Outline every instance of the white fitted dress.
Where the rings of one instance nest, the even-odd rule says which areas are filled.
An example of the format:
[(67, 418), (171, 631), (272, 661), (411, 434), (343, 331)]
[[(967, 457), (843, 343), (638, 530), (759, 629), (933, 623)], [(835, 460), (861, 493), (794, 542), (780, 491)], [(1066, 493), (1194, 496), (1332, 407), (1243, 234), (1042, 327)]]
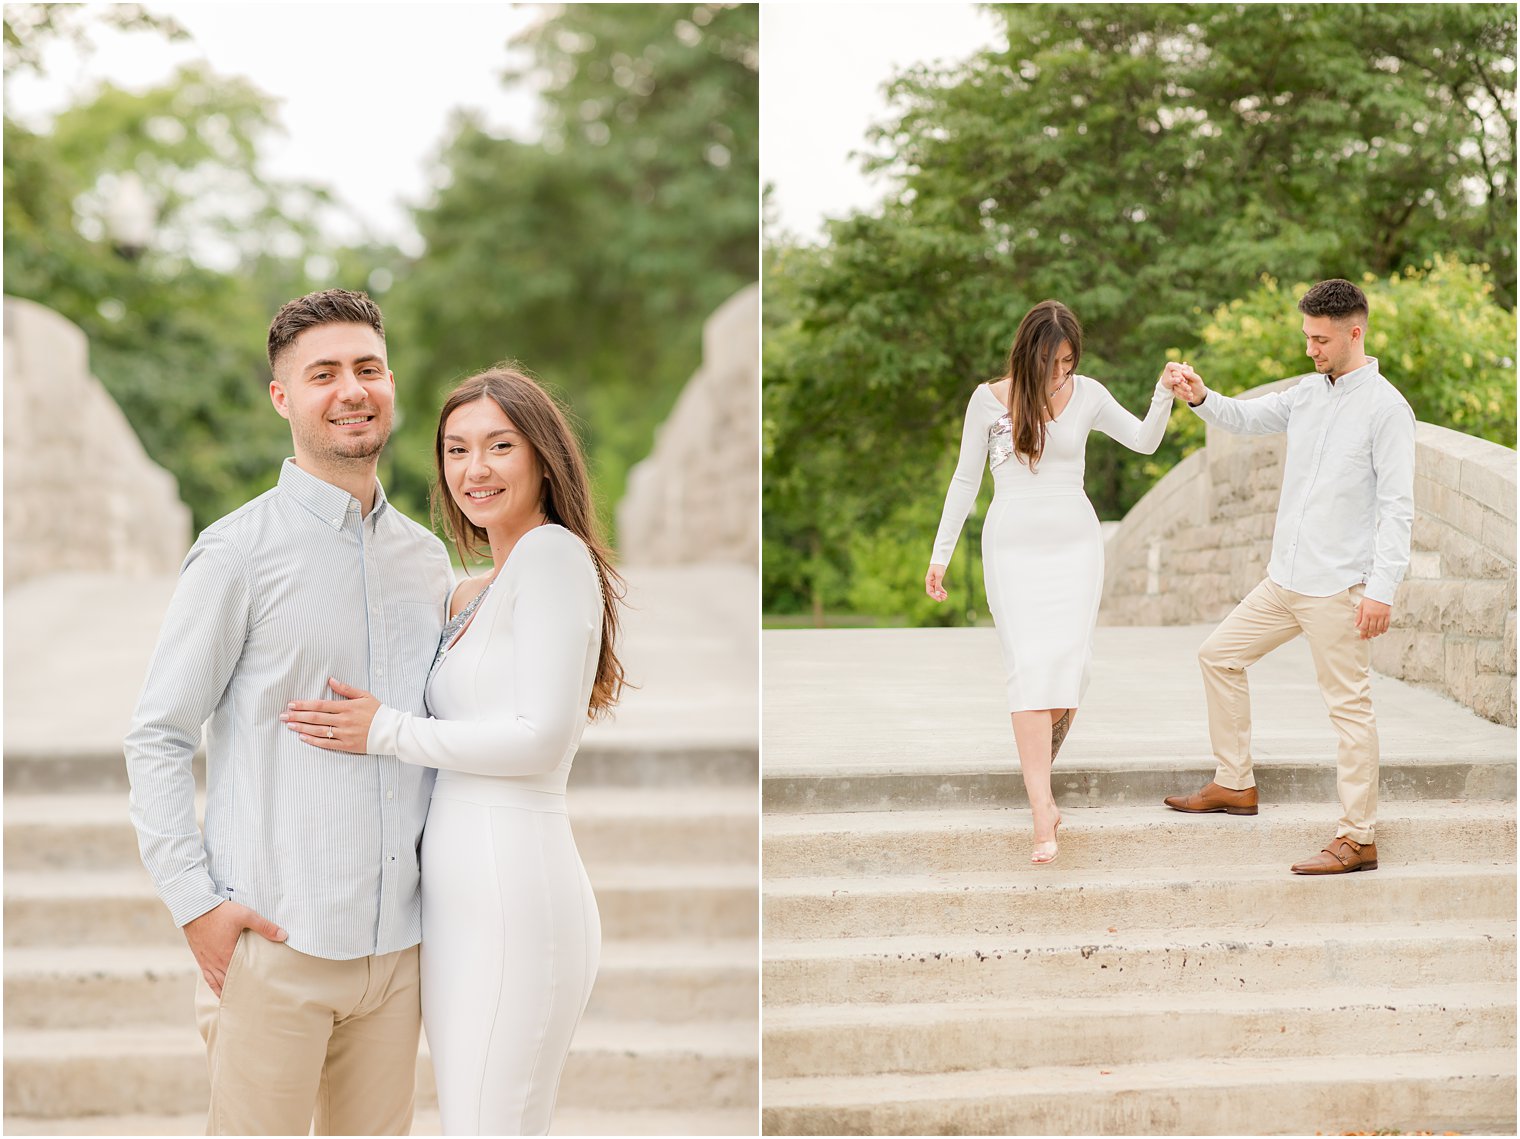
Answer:
[(445, 1134), (547, 1135), (570, 1043), (593, 986), (601, 948), (597, 906), (572, 836), (564, 800), (567, 778), (582, 734), (599, 655), (602, 601), (597, 570), (584, 543), (563, 527), (545, 524), (522, 536), (458, 639), (442, 646), (427, 687), (428, 719), (381, 707), (370, 729), (368, 751), (439, 769), (421, 846), (422, 941), (421, 968), (423, 1019), (435, 1072), (442, 1129)]
[(1123, 408), (1100, 382), (1078, 374), (1068, 404), (1048, 425), (1044, 452), (1034, 472), (1012, 452), (1011, 420), (1003, 403), (986, 383), (977, 387), (968, 405), (958, 463), (945, 502), (930, 563), (948, 565), (981, 484), (984, 462), (992, 468), (995, 494), (981, 534), (987, 600), (1003, 650), (1009, 711), (1077, 708), (1089, 682), (1093, 635), (1103, 586), (1104, 558), (1099, 521), (1084, 491), (1085, 450), (1088, 434), (1095, 428), (1138, 453), (1154, 453), (1163, 437), (1173, 398), (1169, 389), (1159, 381), (1143, 422)]

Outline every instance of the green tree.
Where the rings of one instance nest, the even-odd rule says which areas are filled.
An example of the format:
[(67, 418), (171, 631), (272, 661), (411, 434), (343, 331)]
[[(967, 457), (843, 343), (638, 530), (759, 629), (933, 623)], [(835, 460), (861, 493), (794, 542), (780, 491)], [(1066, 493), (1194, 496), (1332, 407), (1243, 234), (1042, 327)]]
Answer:
[(416, 218), (428, 252), (400, 273), (388, 309), (398, 313), (397, 365), (416, 381), (399, 394), (406, 420), (399, 434), (398, 483), (415, 495), (430, 477), (432, 420), (448, 384), (503, 357), (518, 359), (561, 393), (579, 417), (605, 512), (621, 495), (628, 468), (649, 451), (654, 432), (699, 362), (701, 327), (708, 314), (758, 273), (757, 187), (758, 13), (752, 4), (568, 5), (523, 37), (533, 63), (508, 81), (531, 80), (541, 88), (545, 108), (544, 137), (536, 144), (494, 137), (468, 115), (457, 119), (439, 159), (441, 189)]
[[(965, 402), (976, 383), (1001, 372), (1015, 323), (1034, 301), (1056, 296), (1074, 307), (1087, 330), (1082, 370), (1104, 381), (1125, 405), (1138, 410), (1167, 355), (1197, 356), (1205, 313), (1223, 298), (1244, 296), (1265, 272), (1296, 280), (1392, 274), (1442, 253), (1489, 266), (1498, 301), (1512, 308), (1514, 276), (1514, 9), (1498, 5), (1097, 5), (998, 5), (1008, 42), (952, 66), (909, 69), (890, 88), (897, 114), (874, 135), (901, 190), (878, 211), (833, 222), (821, 249), (777, 249), (767, 273), (766, 307), (778, 298), (788, 319), (767, 325), (765, 366), (767, 447), (766, 604), (791, 607), (819, 583), (870, 574), (849, 554), (851, 534), (877, 532), (908, 498), (941, 498)], [(1118, 518), (1179, 455), (1182, 440), (1172, 437), (1152, 459), (1102, 444), (1089, 450), (1087, 486), (1101, 517)], [(803, 559), (829, 562), (831, 574), (802, 574)], [(836, 588), (826, 604), (850, 604)]]
[[(7, 291), (48, 305), (78, 324), (90, 339), (92, 369), (122, 409), (151, 456), (174, 475), (197, 526), (203, 526), (272, 483), (279, 459), (289, 451), (288, 432), (269, 408), (262, 335), (274, 306), (312, 287), (303, 258), (325, 248), (314, 218), (326, 197), (310, 187), (267, 181), (258, 170), (259, 150), (276, 125), (270, 100), (243, 80), (221, 78), (193, 63), (159, 85), (138, 93), (104, 83), (87, 100), (60, 113), (44, 132), (5, 119), (4, 265)], [(109, 222), (113, 199), (129, 185), (151, 214), (151, 230), (143, 245), (125, 243)]]
[[(1479, 268), (1438, 256), (1427, 264), (1379, 279), (1369, 274), (1361, 281), (1371, 309), (1366, 351), (1379, 359), (1380, 369), (1408, 399), (1419, 420), (1444, 425), (1513, 448), (1516, 438), (1515, 318), (1494, 300), (1494, 288)], [(1216, 309), (1202, 332), (1203, 347), (1191, 362), (1215, 389), (1228, 395), (1306, 371), (1294, 305), (1313, 282), (1302, 282), (1286, 288), (1268, 276), (1251, 293)]]

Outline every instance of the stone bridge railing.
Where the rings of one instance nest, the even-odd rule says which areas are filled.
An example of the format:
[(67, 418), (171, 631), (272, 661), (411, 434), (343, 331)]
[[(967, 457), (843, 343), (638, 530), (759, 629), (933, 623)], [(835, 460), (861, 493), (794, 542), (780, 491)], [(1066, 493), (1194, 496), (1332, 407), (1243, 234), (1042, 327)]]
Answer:
[(81, 329), (56, 312), (26, 299), (4, 297), (4, 587), (8, 589), (29, 579), (66, 571), (141, 576), (175, 572), (191, 542), (190, 510), (179, 499), (177, 481), (149, 458), (126, 418), (89, 369), (88, 343)]
[[(1395, 599), (1393, 627), (1373, 645), (1373, 664), (1379, 672), (1439, 690), (1490, 721), (1516, 726), (1516, 451), (1432, 424), (1418, 423), (1411, 565)], [(1285, 441), (1283, 436), (1239, 436), (1208, 427), (1205, 447), (1180, 462), (1133, 508), (1107, 541), (1107, 567), (1101, 621), (1121, 625), (1208, 623), (1220, 620), (1264, 577), (1280, 488)], [(1246, 399), (1291, 385), (1291, 379), (1251, 390)]]
[(756, 566), (759, 555), (758, 495), (759, 491), (759, 286), (752, 284), (728, 299), (707, 319), (702, 332), (702, 364), (686, 385), (666, 421), (659, 427), (652, 453), (631, 470), (626, 493), (617, 510), (618, 547), (622, 559), (629, 564), (678, 565), (705, 562), (730, 562)]

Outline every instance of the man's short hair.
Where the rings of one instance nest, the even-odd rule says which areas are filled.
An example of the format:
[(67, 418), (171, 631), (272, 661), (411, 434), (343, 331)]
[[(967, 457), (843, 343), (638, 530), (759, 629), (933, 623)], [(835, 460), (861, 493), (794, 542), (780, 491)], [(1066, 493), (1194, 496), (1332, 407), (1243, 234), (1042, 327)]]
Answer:
[(364, 293), (335, 288), (312, 293), (287, 302), (274, 316), (268, 331), (268, 356), (271, 372), (275, 369), (277, 360), (301, 333), (310, 328), (333, 323), (356, 323), (371, 326), (384, 343), (384, 329), (380, 308)]
[(1332, 279), (1318, 283), (1308, 290), (1298, 303), (1298, 308), (1304, 315), (1315, 317), (1325, 316), (1338, 319), (1359, 318), (1362, 324), (1366, 323), (1369, 312), (1367, 297), (1359, 287), (1346, 279)]

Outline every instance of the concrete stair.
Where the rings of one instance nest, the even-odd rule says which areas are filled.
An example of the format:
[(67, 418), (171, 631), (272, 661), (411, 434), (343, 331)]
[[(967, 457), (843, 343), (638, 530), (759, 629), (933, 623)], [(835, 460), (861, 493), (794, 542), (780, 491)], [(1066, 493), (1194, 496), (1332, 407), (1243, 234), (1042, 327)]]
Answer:
[[(640, 688), (613, 724), (591, 726), (572, 775), (568, 806), (576, 839), (598, 900), (604, 939), (599, 976), (562, 1082), (554, 1126), (556, 1134), (755, 1134), (758, 1108), (758, 743), (754, 713), (753, 609), (734, 600), (749, 575), (666, 572), (633, 579), (639, 610), (630, 614), (626, 661)], [(207, 1083), (204, 1047), (193, 1023), (194, 962), (142, 869), (128, 814), (121, 752), (105, 740), (105, 724), (86, 725), (63, 739), (46, 739), (45, 718), (59, 724), (58, 709), (32, 708), (13, 734), (9, 709), (6, 753), (4, 937), (5, 1131), (12, 1134), (198, 1134), (204, 1132)], [(419, 1054), (417, 1135), (439, 1133), (432, 1067), (425, 1039)], [(129, 679), (94, 678), (128, 714), (141, 672)], [(106, 600), (121, 590), (107, 583), (72, 595)], [(750, 655), (734, 656), (746, 628)], [(682, 700), (707, 699), (706, 708), (687, 707)]]
[[(967, 657), (958, 661), (941, 634), (766, 633), (762, 1131), (767, 1134), (1229, 1134), (1439, 1131), (1514, 1133), (1516, 1096), (1516, 851), (1514, 733), (1395, 681), (1374, 681), (1385, 742), (1376, 872), (1308, 879), (1287, 870), (1334, 835), (1333, 742), (1306, 653), (1252, 673), (1256, 699), (1282, 718), (1258, 724), (1260, 814), (1185, 816), (1162, 807), (1161, 796), (1202, 785), (1212, 771), (1196, 759), (1207, 740), (1173, 630), (1098, 630), (1110, 650), (1056, 769), (1063, 820), (1056, 863), (1030, 866), (1031, 828), (995, 668), (961, 629), (950, 638)], [(809, 714), (803, 689), (825, 674), (848, 677), (862, 692), (838, 692)], [(1410, 737), (1448, 740), (1434, 760), (1420, 757)]]

